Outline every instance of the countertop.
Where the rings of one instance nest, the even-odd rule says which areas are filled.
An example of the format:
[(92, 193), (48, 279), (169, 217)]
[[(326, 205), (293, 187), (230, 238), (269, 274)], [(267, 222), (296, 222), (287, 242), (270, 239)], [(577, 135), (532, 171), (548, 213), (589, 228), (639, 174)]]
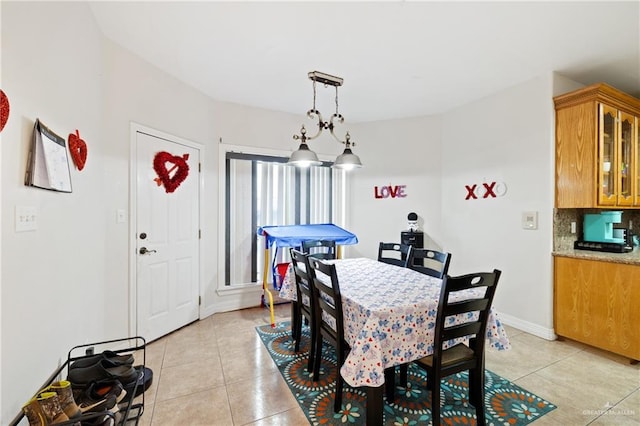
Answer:
[(624, 253), (613, 253), (585, 250), (571, 249), (557, 250), (552, 252), (553, 256), (577, 258), (589, 260), (604, 261), (615, 263), (620, 263), (636, 265), (640, 265), (640, 250), (637, 246), (632, 252)]

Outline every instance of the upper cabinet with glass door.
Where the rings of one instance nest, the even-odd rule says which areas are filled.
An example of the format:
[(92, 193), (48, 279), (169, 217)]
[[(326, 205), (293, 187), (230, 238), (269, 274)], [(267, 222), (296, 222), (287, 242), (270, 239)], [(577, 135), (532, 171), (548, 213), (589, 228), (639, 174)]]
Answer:
[(605, 84), (597, 84), (554, 98), (556, 112), (556, 208), (640, 208), (640, 156), (638, 150), (638, 143), (640, 108), (640, 100), (617, 90)]

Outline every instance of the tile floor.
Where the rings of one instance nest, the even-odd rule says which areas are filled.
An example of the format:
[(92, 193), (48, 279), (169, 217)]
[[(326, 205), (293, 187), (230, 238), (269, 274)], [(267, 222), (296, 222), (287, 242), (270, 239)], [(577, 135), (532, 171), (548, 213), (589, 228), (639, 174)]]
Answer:
[[(147, 345), (147, 364), (154, 372), (154, 382), (145, 395), (145, 410), (140, 425), (301, 425), (308, 422), (255, 331), (255, 327), (269, 323), (269, 312), (262, 307), (212, 315)], [(572, 341), (549, 341), (506, 327), (513, 348), (508, 351), (487, 350), (486, 367), (532, 392), (556, 404), (558, 408), (537, 421), (536, 425), (640, 425), (640, 364), (630, 365), (629, 360)], [(276, 321), (290, 320), (290, 310), (288, 305), (276, 305)]]

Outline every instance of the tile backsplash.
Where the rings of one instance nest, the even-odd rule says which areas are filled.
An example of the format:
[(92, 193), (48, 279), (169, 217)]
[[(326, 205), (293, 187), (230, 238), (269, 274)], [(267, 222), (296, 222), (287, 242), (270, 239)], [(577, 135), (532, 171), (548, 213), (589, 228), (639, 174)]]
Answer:
[[(583, 216), (587, 213), (597, 213), (610, 210), (594, 209), (554, 209), (554, 251), (573, 249), (573, 242), (582, 237), (583, 227)], [(613, 226), (618, 227), (629, 227), (629, 222), (632, 221), (632, 231), (636, 234), (640, 234), (640, 210), (629, 210), (619, 209), (623, 211), (621, 223)], [(571, 234), (571, 222), (576, 222), (576, 234)]]

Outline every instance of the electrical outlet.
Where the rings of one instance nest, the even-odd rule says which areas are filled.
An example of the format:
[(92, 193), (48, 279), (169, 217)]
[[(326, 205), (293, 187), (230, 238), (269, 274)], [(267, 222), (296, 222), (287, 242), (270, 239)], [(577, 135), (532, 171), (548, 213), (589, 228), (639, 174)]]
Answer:
[(570, 227), (571, 234), (576, 234), (577, 231), (576, 222), (571, 222)]

